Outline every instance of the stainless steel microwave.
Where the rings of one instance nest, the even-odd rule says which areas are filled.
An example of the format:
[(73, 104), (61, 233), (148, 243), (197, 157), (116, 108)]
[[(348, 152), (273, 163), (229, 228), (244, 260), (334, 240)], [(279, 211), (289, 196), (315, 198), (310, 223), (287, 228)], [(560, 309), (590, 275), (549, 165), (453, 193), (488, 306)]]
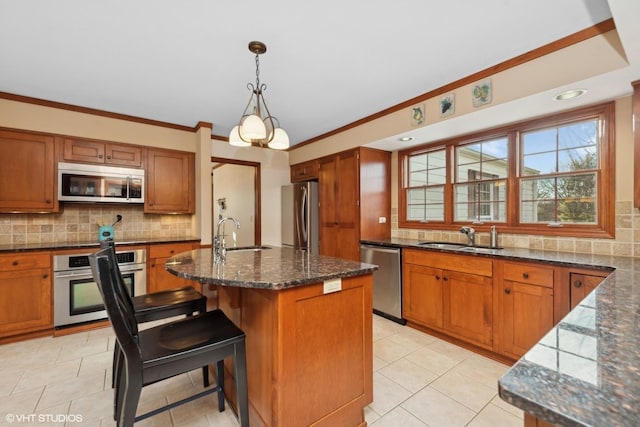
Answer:
[(58, 201), (90, 202), (133, 203), (144, 203), (144, 170), (139, 169), (115, 167), (99, 165), (70, 163), (60, 162), (58, 166)]

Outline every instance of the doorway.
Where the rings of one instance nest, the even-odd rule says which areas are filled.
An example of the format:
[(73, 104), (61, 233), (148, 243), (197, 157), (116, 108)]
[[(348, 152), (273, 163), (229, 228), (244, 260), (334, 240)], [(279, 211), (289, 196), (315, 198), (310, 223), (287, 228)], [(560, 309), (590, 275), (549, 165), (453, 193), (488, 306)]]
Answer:
[(239, 247), (261, 245), (260, 183), (260, 163), (230, 159), (211, 157), (212, 167), (212, 232), (215, 237), (218, 222), (221, 218), (232, 217), (240, 223), (240, 229), (236, 229), (232, 222), (228, 222), (222, 225), (219, 233), (227, 235), (226, 242), (228, 247), (237, 246)]

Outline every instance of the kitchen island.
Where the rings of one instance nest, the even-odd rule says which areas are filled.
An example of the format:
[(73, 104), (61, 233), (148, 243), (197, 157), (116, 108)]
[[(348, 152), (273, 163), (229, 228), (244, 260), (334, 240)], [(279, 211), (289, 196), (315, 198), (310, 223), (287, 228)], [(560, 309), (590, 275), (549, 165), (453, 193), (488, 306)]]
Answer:
[[(213, 300), (246, 334), (250, 422), (252, 426), (365, 426), (364, 409), (373, 400), (372, 365), (372, 274), (377, 268), (373, 265), (317, 255), (286, 248), (248, 249), (228, 251), (224, 263), (214, 263), (211, 249), (192, 250), (169, 258), (166, 267), (172, 274), (199, 282), (202, 292)], [(234, 406), (235, 386), (229, 359), (227, 360), (225, 384), (227, 397)]]

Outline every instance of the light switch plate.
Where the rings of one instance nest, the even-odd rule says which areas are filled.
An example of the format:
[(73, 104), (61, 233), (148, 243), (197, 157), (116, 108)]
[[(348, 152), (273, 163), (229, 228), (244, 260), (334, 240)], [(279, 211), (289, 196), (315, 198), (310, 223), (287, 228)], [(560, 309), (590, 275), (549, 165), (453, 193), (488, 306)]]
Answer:
[(324, 294), (341, 291), (342, 287), (341, 281), (341, 277), (336, 279), (324, 280), (323, 292)]

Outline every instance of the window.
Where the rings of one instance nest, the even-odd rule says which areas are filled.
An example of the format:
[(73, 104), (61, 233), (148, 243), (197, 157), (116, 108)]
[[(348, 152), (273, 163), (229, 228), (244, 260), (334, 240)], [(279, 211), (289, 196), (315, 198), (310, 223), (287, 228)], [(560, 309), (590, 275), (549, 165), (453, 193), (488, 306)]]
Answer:
[(479, 142), (455, 147), (455, 173), (454, 194), (455, 198), (454, 217), (456, 221), (470, 220), (476, 223), (480, 223), (485, 221), (506, 222), (506, 181), (508, 173), (508, 139), (504, 137), (497, 139)]
[(558, 225), (568, 223), (597, 224), (597, 180), (599, 160), (598, 143), (598, 122), (596, 118), (586, 121), (523, 133), (521, 137), (521, 169), (520, 190), (521, 197), (520, 216), (520, 223), (546, 223)]
[(413, 221), (444, 221), (444, 200), (446, 177), (446, 151), (442, 149), (434, 151), (415, 154), (409, 158), (409, 163), (407, 201), (407, 217)]
[(606, 104), (551, 116), (407, 150), (399, 153), (399, 171), (403, 185), (399, 194), (399, 226), (405, 228), (457, 229), (462, 225), (471, 223), (480, 231), (497, 224), (503, 232), (591, 237), (614, 237), (614, 158), (613, 130), (614, 103)]

